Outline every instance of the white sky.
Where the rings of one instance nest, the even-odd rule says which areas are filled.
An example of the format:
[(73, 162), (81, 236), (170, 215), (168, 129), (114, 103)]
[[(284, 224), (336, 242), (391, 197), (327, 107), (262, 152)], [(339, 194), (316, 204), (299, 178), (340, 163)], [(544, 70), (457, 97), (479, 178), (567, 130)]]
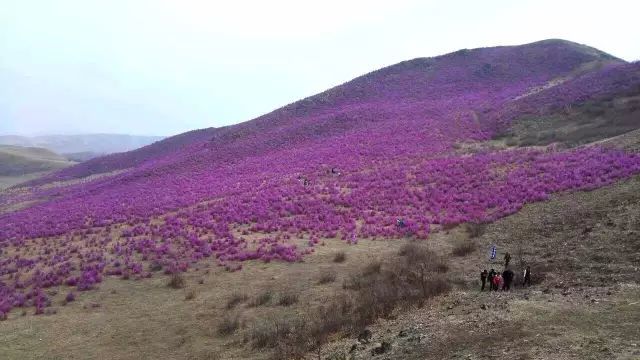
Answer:
[(557, 0), (511, 1), (375, 1), (324, 0), (320, 1), (104, 0), (0, 0), (0, 134), (115, 133), (170, 135), (198, 128), (226, 125), (248, 120), (278, 107), (326, 89), (378, 68), (412, 58), (437, 55), (463, 48), (519, 44), (550, 38), (561, 38), (593, 46), (629, 61), (640, 59), (640, 1), (563, 1)]

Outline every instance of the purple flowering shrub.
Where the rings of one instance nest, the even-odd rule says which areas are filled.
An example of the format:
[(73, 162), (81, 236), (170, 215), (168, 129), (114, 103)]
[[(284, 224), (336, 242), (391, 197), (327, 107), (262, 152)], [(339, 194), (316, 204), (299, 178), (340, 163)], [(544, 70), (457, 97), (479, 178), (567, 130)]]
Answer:
[[(551, 41), (515, 48), (510, 47), (463, 51), (431, 59), (417, 59), (380, 70), (248, 122), (226, 128), (192, 131), (131, 152), (91, 160), (32, 182), (31, 187), (11, 190), (0, 195), (0, 276), (0, 316), (4, 318), (11, 308), (33, 306), (39, 315), (51, 303), (42, 290), (56, 286), (68, 287), (67, 302), (75, 300), (75, 292), (97, 288), (105, 276), (133, 279), (149, 278), (156, 271), (176, 275), (203, 261), (213, 262), (230, 271), (240, 271), (244, 260), (300, 262), (327, 238), (339, 238), (354, 245), (360, 238), (383, 239), (410, 237), (425, 239), (440, 228), (463, 223), (487, 223), (516, 212), (526, 203), (544, 200), (558, 191), (593, 189), (640, 173), (640, 155), (589, 146), (563, 152), (552, 146), (542, 149), (522, 149), (459, 155), (454, 150), (455, 143), (488, 140), (517, 116), (538, 109), (549, 109), (639, 87), (639, 66), (609, 59), (604, 67), (533, 95), (517, 98), (528, 90), (572, 71), (581, 64), (604, 59)], [(110, 176), (76, 180), (91, 174), (118, 171)], [(400, 228), (395, 221), (404, 219)]]

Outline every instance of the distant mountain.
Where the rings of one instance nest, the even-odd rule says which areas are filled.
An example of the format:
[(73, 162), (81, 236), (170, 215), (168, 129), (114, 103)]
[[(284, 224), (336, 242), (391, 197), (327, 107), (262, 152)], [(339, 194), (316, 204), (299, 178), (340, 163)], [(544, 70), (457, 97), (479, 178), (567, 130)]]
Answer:
[[(47, 149), (59, 154), (68, 154), (85, 153), (85, 160), (96, 156), (128, 151), (136, 149), (160, 140), (164, 137), (156, 136), (139, 136), (116, 134), (86, 134), (84, 135), (51, 135), (28, 137), (24, 136), (8, 135), (0, 136), (0, 145), (13, 145), (25, 147), (39, 147)], [(88, 152), (92, 155), (87, 156)]]

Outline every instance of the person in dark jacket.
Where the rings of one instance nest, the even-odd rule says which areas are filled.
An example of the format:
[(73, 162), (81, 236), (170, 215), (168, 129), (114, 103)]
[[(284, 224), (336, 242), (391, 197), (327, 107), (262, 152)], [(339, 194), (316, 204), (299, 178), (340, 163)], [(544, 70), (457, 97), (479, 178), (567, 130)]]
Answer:
[(489, 282), (490, 291), (494, 289), (493, 280), (493, 279), (496, 274), (495, 270), (491, 268), (488, 274), (487, 279)]
[(502, 274), (503, 280), (503, 285), (502, 290), (505, 291), (509, 291), (515, 274), (514, 273), (513, 271), (509, 269), (505, 269)]
[(488, 273), (486, 269), (485, 269), (480, 273), (481, 283), (482, 283), (481, 287), (481, 291), (484, 291), (488, 275)]
[(530, 266), (527, 266), (523, 274), (523, 288), (526, 284), (526, 286), (531, 286), (531, 271)]
[(509, 252), (507, 252), (504, 257), (505, 263), (505, 267), (506, 269), (509, 265), (511, 258), (511, 256)]

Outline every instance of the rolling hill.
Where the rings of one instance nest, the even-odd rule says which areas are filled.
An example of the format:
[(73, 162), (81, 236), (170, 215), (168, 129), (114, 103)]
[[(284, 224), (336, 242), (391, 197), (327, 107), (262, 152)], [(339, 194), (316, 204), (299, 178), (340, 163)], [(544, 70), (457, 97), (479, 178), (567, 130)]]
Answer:
[(40, 172), (63, 168), (74, 164), (62, 156), (42, 148), (22, 147), (18, 146), (0, 145), (0, 176), (17, 176), (35, 172)]
[(75, 162), (69, 160), (64, 157), (42, 148), (26, 147), (6, 145), (0, 145), (0, 189), (16, 184), (22, 181), (30, 180), (53, 170), (56, 170), (73, 165)]
[[(231, 273), (250, 266), (255, 277), (265, 272), (274, 279), (288, 268), (281, 264), (302, 262), (322, 252), (325, 243), (341, 238), (343, 245), (385, 239), (437, 239), (455, 227), (492, 223), (519, 212), (524, 206), (573, 192), (594, 190), (640, 174), (640, 153), (599, 142), (639, 128), (640, 63), (628, 63), (593, 48), (562, 40), (548, 40), (524, 45), (463, 50), (431, 58), (418, 58), (380, 69), (252, 120), (232, 126), (197, 130), (159, 141), (136, 150), (92, 159), (26, 183), (24, 187), (0, 194), (0, 254), (12, 254), (0, 257), (0, 313), (8, 317), (14, 308), (33, 307), (38, 315), (45, 312), (54, 297), (43, 289), (59, 288), (70, 294), (93, 289), (108, 278), (148, 279), (161, 269), (167, 274), (194, 273), (212, 264)], [(279, 264), (256, 270), (257, 262)], [(378, 242), (379, 253), (390, 256)], [(229, 280), (232, 274), (216, 275)]]
[(0, 136), (0, 144), (27, 147), (38, 147), (47, 149), (58, 154), (75, 156), (82, 160), (107, 154), (121, 152), (129, 151), (152, 143), (160, 140), (164, 137), (154, 136), (139, 136), (115, 134), (84, 134), (80, 135), (46, 135), (29, 137), (25, 136), (7, 135)]

